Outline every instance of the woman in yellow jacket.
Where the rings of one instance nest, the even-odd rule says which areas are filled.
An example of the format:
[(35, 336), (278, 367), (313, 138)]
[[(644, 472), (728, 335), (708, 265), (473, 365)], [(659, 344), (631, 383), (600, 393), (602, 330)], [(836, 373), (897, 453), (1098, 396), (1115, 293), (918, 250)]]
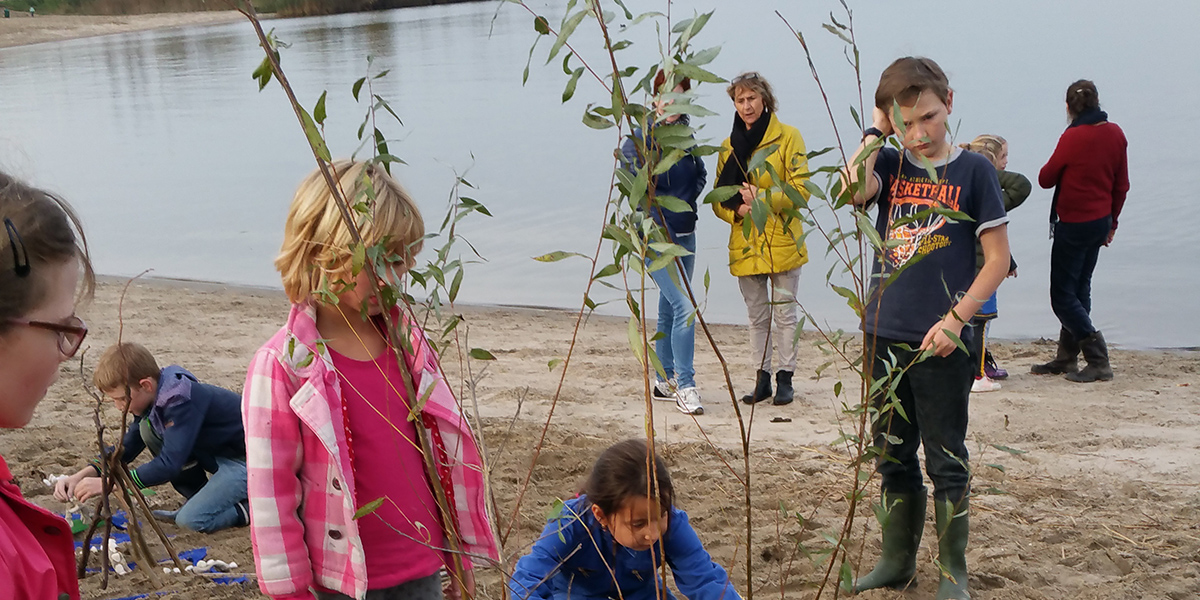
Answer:
[[(808, 259), (804, 242), (800, 209), (793, 200), (797, 192), (806, 200), (808, 196), (803, 184), (808, 175), (805, 144), (798, 130), (779, 121), (775, 114), (776, 101), (770, 84), (757, 73), (750, 72), (734, 77), (727, 91), (737, 110), (730, 138), (726, 139), (719, 156), (716, 187), (739, 186), (739, 192), (723, 202), (712, 204), (716, 215), (730, 224), (729, 261), (731, 274), (736, 276), (749, 314), (752, 352), (758, 371), (754, 392), (741, 398), (743, 402), (750, 404), (771, 398), (772, 341), (778, 357), (774, 405), (790, 404), (794, 397), (792, 378), (796, 365), (797, 292), (801, 267)], [(776, 146), (766, 160), (769, 165), (750, 170), (748, 166), (757, 150)], [(791, 196), (783, 191), (789, 187), (794, 190)]]

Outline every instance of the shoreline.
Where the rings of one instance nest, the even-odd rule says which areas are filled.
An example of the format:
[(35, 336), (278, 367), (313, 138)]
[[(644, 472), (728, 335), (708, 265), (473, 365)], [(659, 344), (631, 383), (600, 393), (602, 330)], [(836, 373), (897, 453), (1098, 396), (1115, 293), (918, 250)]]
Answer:
[[(192, 290), (202, 292), (225, 292), (260, 297), (274, 296), (283, 299), (283, 290), (277, 287), (230, 283), (208, 280), (148, 275), (137, 278), (137, 284), (158, 288)], [(579, 309), (538, 305), (502, 304), (480, 304), (458, 303), (457, 307), (473, 313), (486, 313), (490, 311), (506, 311), (576, 315)], [(1112, 344), (1113, 348), (1127, 352), (1146, 353), (1166, 353), (1183, 356), (1200, 353), (1200, 346), (1186, 347), (1146, 347)], [(1037, 346), (1054, 344), (1052, 339), (1032, 338), (988, 338), (994, 341), (1015, 344)], [(96, 274), (97, 284), (119, 285), (129, 281), (131, 277), (105, 274)], [(625, 322), (625, 316), (594, 313), (586, 319), (614, 319)], [(725, 327), (741, 327), (746, 323), (712, 323), (711, 325)]]
[[(245, 18), (235, 10), (218, 11), (163, 13), (154, 13), (130, 15), (41, 15), (31, 18), (26, 15), (14, 14), (10, 19), (0, 19), (0, 49), (126, 33), (191, 26), (217, 25), (234, 22)], [(270, 19), (273, 15), (260, 15), (260, 19)]]

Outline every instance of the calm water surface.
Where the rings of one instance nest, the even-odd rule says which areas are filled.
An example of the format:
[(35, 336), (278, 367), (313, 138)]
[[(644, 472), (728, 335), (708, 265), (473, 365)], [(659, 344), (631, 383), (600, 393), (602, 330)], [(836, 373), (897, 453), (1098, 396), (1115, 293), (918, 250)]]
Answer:
[[(65, 194), (82, 212), (100, 272), (130, 275), (152, 268), (156, 275), (278, 287), (272, 264), (291, 193), (314, 165), (282, 92), (274, 83), (261, 93), (249, 76), (262, 57), (247, 22), (103, 37), (0, 50), (0, 168)], [(586, 129), (578, 120), (586, 102), (607, 102), (602, 88), (585, 79), (568, 105), (559, 102), (565, 78), (558, 63), (541, 67), (549, 41), (540, 46), (525, 87), (521, 75), (533, 36), (531, 15), (514, 6), (478, 3), (269, 22), (292, 47), (283, 52), (284, 67), (303, 102), (311, 107), (323, 89), (329, 89), (327, 132), (335, 155), (351, 154), (362, 112), (349, 94), (352, 82), (365, 73), (367, 54), (392, 73), (375, 89), (395, 105), (405, 125), (389, 127), (394, 152), (409, 161), (396, 172), (418, 199), (431, 227), (439, 222), (456, 171), (465, 172), (495, 219), (469, 219), (463, 231), (488, 262), (471, 266), (460, 299), (474, 303), (578, 307), (588, 271), (582, 261), (545, 265), (529, 258), (553, 250), (593, 252), (607, 196), (616, 134)], [(952, 117), (964, 142), (979, 133), (997, 133), (1010, 140), (1010, 168), (1034, 179), (1066, 124), (1062, 99), (1066, 84), (1080, 77), (1096, 79), (1105, 109), (1129, 137), (1131, 190), (1115, 245), (1102, 252), (1094, 283), (1094, 318), (1112, 342), (1133, 347), (1200, 346), (1200, 321), (1189, 315), (1200, 269), (1190, 254), (1200, 215), (1200, 176), (1189, 126), (1200, 91), (1195, 68), (1200, 44), (1190, 27), (1200, 19), (1200, 5), (1190, 0), (1164, 1), (1138, 13), (1118, 2), (1020, 0), (994, 5), (933, 0), (913, 3), (857, 3), (856, 21), (869, 94), (880, 70), (897, 55), (923, 54), (940, 61), (957, 93)], [(857, 104), (855, 83), (837, 41), (819, 26), (836, 3), (675, 1), (675, 16), (717, 8), (699, 43), (724, 46), (712, 69), (727, 77), (753, 68), (775, 84), (782, 120), (801, 129), (810, 149), (835, 145), (832, 127), (799, 47), (773, 12), (778, 7), (809, 38), (844, 137), (858, 139), (847, 106)], [(1003, 284), (994, 336), (1050, 336), (1058, 327), (1048, 304), (1047, 213), (1051, 192), (1039, 189), (1013, 214), (1009, 232), (1020, 275)], [(702, 207), (697, 273), (712, 272), (706, 314), (714, 321), (743, 323), (743, 304), (725, 265), (727, 227)], [(812, 236), (800, 299), (820, 318), (837, 327), (854, 327), (853, 315), (822, 283), (829, 266)], [(721, 114), (701, 120), (703, 136), (726, 138), (734, 110), (720, 86), (700, 86), (702, 101)], [(623, 58), (645, 64), (655, 46), (646, 27), (630, 32), (636, 43)], [(600, 61), (594, 27), (585, 22), (575, 43), (592, 61)], [(561, 9), (543, 2), (534, 6), (557, 23)], [(633, 10), (660, 9), (659, 2), (630, 1)]]

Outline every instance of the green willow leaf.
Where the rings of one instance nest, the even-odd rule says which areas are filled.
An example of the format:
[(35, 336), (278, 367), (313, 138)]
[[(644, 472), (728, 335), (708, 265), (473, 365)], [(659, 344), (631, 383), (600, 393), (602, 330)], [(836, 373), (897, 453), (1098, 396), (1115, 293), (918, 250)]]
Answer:
[(361, 518), (373, 513), (382, 505), (385, 500), (385, 497), (380, 497), (362, 506), (354, 513), (353, 518), (355, 520), (361, 519)]
[(326, 118), (326, 109), (325, 104), (327, 95), (327, 91), (323, 91), (314, 108), (313, 117), (317, 124), (323, 125)]
[(573, 256), (577, 256), (587, 258), (587, 256), (575, 252), (555, 251), (546, 254), (534, 257), (532, 258), (535, 260), (548, 263), (557, 262)]
[(551, 48), (547, 60), (547, 64), (556, 57), (558, 53), (581, 22), (587, 16), (588, 11), (583, 9), (565, 19), (558, 36)]
[(578, 80), (584, 71), (584, 67), (578, 67), (573, 71), (562, 95), (562, 102), (565, 103), (571, 99), (575, 92)]
[(488, 350), (480, 348), (472, 348), (469, 352), (469, 357), (478, 360), (496, 360), (496, 357)]
[(589, 109), (584, 111), (582, 120), (584, 124), (593, 129), (602, 130), (609, 128), (614, 127), (613, 122), (595, 114)]
[(311, 145), (318, 157), (327, 162), (331, 162), (331, 157), (330, 152), (311, 115), (302, 107), (300, 108), (302, 124), (309, 143)]

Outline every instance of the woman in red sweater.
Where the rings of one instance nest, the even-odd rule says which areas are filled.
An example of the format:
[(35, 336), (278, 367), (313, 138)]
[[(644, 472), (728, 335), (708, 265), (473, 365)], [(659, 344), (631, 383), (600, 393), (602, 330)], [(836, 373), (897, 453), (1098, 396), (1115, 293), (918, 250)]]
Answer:
[[(1032, 366), (1034, 374), (1063, 374), (1072, 381), (1087, 382), (1113, 379), (1105, 339), (1091, 322), (1091, 277), (1097, 262), (1100, 247), (1112, 243), (1118, 224), (1118, 219), (1129, 188), (1125, 136), (1117, 125), (1108, 121), (1106, 112), (1101, 111), (1095, 84), (1087, 80), (1080, 80), (1067, 87), (1066, 102), (1071, 124), (1062, 135), (1052, 156), (1039, 173), (1039, 184), (1044, 188), (1056, 187), (1050, 217), (1053, 241), (1051, 257), (1050, 290), (1052, 308), (1062, 324), (1056, 358), (1048, 363)], [(1076, 365), (1081, 350), (1088, 365), (1081, 370)]]
[[(60, 364), (75, 355), (88, 329), (75, 313), (77, 300), (91, 293), (95, 281), (77, 217), (64, 201), (46, 192), (21, 183), (0, 172), (0, 218), (5, 232), (0, 234), (0, 428), (15, 429), (29, 424), (37, 405), (59, 373)], [(76, 575), (74, 545), (70, 527), (62, 518), (26, 501), (5, 461), (0, 456), (0, 590), (3, 598), (42, 600), (80, 600)], [(82, 276), (84, 294), (78, 293)]]

